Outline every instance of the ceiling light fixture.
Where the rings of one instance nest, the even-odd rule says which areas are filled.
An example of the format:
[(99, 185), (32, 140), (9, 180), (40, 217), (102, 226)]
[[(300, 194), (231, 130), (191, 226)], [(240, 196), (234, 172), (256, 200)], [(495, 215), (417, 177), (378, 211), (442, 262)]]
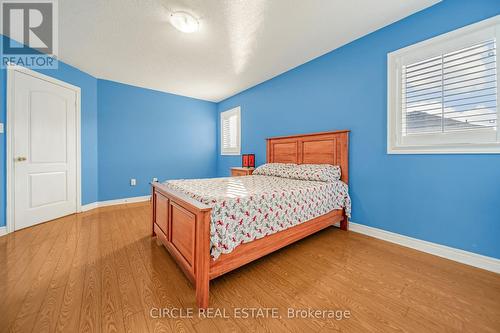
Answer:
[(192, 15), (186, 12), (179, 11), (171, 13), (170, 18), (170, 23), (178, 30), (185, 33), (191, 33), (195, 32), (199, 30), (199, 21)]

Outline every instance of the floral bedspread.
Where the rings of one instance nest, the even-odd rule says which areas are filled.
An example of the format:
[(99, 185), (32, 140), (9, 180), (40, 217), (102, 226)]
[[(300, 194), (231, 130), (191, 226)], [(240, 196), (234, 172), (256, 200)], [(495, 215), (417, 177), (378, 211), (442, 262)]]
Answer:
[(331, 210), (345, 208), (346, 214), (350, 217), (351, 205), (347, 185), (341, 181), (327, 182), (298, 180), (278, 177), (256, 175), (254, 176), (202, 179), (176, 180), (167, 181), (165, 184), (194, 198), (212, 207), (211, 222), (211, 256), (215, 259), (224, 253), (229, 253), (242, 243), (246, 243), (294, 226), (327, 213)]

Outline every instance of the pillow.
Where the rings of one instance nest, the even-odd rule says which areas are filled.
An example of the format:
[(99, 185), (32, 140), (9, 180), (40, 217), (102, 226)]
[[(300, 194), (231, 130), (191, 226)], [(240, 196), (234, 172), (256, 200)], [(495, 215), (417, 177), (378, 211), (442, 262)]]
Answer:
[(341, 171), (339, 166), (327, 164), (301, 164), (295, 166), (293, 171), (290, 175), (289, 178), (304, 180), (331, 182), (338, 181), (341, 175)]
[(266, 163), (256, 168), (252, 174), (253, 175), (257, 175), (274, 176), (278, 177), (291, 178), (290, 176), (294, 170), (296, 164), (288, 163)]

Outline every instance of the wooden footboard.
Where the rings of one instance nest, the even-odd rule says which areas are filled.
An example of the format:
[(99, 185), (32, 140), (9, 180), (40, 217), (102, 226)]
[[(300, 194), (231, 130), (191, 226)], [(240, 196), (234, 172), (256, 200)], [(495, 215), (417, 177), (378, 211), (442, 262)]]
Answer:
[(201, 308), (208, 307), (209, 283), (210, 247), (210, 220), (211, 208), (206, 205), (191, 198), (180, 192), (175, 191), (159, 183), (152, 183), (152, 234), (164, 245), (188, 278), (196, 287), (196, 303)]

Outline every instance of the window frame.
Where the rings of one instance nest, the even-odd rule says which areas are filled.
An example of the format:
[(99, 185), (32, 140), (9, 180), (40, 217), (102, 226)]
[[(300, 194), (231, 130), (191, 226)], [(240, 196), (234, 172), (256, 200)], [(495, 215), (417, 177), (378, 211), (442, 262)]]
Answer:
[[(470, 154), (496, 154), (500, 153), (500, 128), (498, 124), (500, 120), (500, 64), (498, 50), (500, 43), (500, 15), (493, 17), (409, 46), (389, 53), (387, 57), (387, 76), (388, 80), (387, 105), (387, 154)], [(491, 37), (496, 38), (497, 48), (496, 52), (497, 88), (497, 121), (496, 142), (483, 142), (484, 134), (480, 130), (465, 132), (466, 131), (447, 132), (440, 134), (427, 134), (413, 135), (409, 138), (403, 138), (402, 131), (402, 66), (465, 48)]]
[[(241, 155), (241, 108), (242, 107), (238, 106), (231, 109), (224, 111), (220, 113), (220, 151), (221, 155)], [(223, 124), (225, 119), (228, 119), (234, 115), (238, 116), (237, 117), (237, 147), (235, 148), (224, 148), (223, 140), (224, 136), (224, 129)]]

